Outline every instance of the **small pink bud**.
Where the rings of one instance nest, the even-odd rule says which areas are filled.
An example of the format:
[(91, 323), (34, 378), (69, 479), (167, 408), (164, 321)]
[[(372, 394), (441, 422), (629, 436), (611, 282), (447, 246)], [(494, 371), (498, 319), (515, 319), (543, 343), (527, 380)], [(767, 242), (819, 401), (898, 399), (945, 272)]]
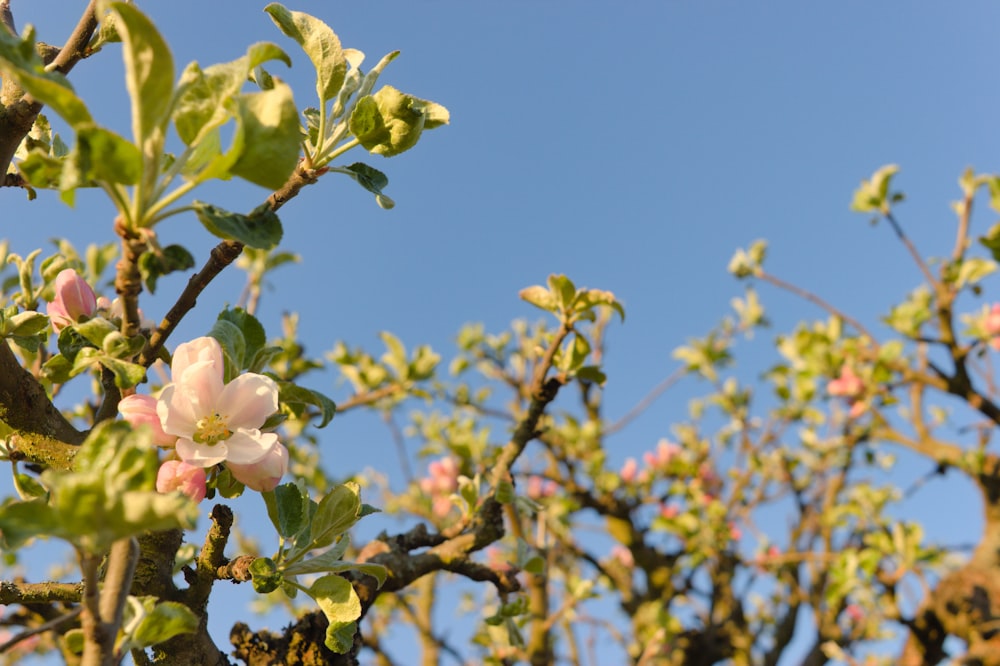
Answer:
[(857, 397), (861, 395), (864, 389), (863, 381), (857, 376), (851, 367), (844, 365), (838, 378), (830, 381), (827, 386), (828, 393), (832, 396)]
[(738, 541), (742, 536), (742, 532), (740, 528), (734, 523), (730, 522), (728, 526), (729, 530), (729, 535), (731, 540)]
[(94, 292), (84, 279), (77, 274), (73, 269), (65, 269), (57, 275), (54, 285), (55, 295), (53, 301), (47, 305), (47, 311), (54, 329), (58, 332), (64, 327), (77, 323), (81, 317), (93, 317), (97, 310), (97, 300)]
[(629, 568), (634, 567), (634, 558), (632, 552), (624, 546), (620, 544), (615, 544), (611, 550), (611, 557), (621, 563), (624, 567)]
[(163, 431), (161, 422), (157, 412), (157, 400), (151, 396), (145, 395), (133, 394), (122, 399), (119, 403), (118, 409), (125, 421), (135, 427), (146, 425), (151, 426), (154, 437), (153, 441), (156, 446), (167, 448), (173, 448), (177, 440), (176, 436), (169, 435)]
[(665, 519), (672, 519), (679, 515), (679, 508), (675, 505), (663, 505), (660, 510), (660, 516)]
[(272, 449), (262, 458), (258, 461), (250, 464), (238, 464), (227, 461), (226, 465), (234, 477), (248, 488), (260, 492), (274, 491), (281, 479), (287, 471), (289, 454), (287, 448), (279, 443), (275, 443)]
[(626, 460), (621, 469), (620, 474), (623, 481), (627, 483), (631, 483), (635, 481), (637, 476), (637, 462), (634, 458), (630, 457), (626, 459)]
[(984, 324), (984, 328), (987, 333), (992, 336), (1000, 335), (1000, 303), (994, 303), (990, 311), (986, 316)]
[(1000, 351), (1000, 336), (995, 336), (990, 339), (989, 343), (992, 349), (996, 351)]
[(527, 485), (527, 496), (533, 499), (541, 499), (549, 497), (556, 493), (557, 485), (554, 481), (537, 475), (533, 475), (528, 478)]
[(864, 620), (865, 616), (864, 612), (861, 607), (855, 604), (848, 604), (845, 609), (845, 613), (852, 622), (859, 623)]
[(195, 501), (200, 502), (206, 496), (206, 474), (203, 468), (193, 466), (178, 460), (170, 460), (165, 462), (160, 466), (157, 476), (156, 487), (159, 492), (164, 493), (179, 491), (186, 495)]

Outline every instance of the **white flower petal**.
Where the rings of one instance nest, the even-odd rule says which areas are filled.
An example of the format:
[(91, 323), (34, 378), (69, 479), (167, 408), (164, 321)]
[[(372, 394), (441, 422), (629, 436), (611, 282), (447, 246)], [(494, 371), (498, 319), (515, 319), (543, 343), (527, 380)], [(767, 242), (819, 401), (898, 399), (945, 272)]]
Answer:
[(203, 445), (186, 438), (179, 438), (176, 444), (175, 451), (184, 462), (194, 466), (208, 468), (227, 459), (227, 447), (224, 442), (213, 445)]
[(230, 429), (235, 430), (239, 428), (257, 429), (278, 409), (278, 389), (276, 383), (268, 377), (250, 372), (237, 377), (224, 387), (216, 402), (216, 410), (225, 416)]
[(235, 431), (231, 437), (225, 441), (228, 451), (226, 459), (231, 462), (244, 465), (254, 463), (265, 457), (278, 442), (278, 436), (273, 433), (262, 433), (258, 430), (241, 428)]
[(189, 366), (197, 362), (206, 362), (214, 364), (221, 384), (224, 370), (223, 353), (218, 341), (210, 337), (200, 337), (188, 342), (178, 345), (174, 353), (171, 364), (172, 379), (175, 383), (185, 372)]

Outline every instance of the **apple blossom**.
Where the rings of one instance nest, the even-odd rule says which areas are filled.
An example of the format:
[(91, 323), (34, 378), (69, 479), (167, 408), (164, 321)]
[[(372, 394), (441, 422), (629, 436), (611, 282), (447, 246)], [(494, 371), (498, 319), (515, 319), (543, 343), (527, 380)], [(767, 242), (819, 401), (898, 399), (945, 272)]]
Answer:
[(459, 471), (457, 463), (454, 458), (449, 457), (433, 461), (428, 465), (429, 476), (420, 480), (420, 489), (433, 499), (433, 514), (443, 517), (448, 514), (451, 509), (450, 495), (458, 488), (458, 475)]
[(173, 448), (178, 438), (174, 435), (170, 435), (164, 432), (157, 411), (157, 400), (151, 396), (134, 394), (124, 398), (119, 402), (118, 409), (124, 419), (134, 427), (145, 425), (151, 427), (153, 434), (153, 441), (155, 445), (165, 448)]
[(626, 568), (631, 568), (635, 566), (634, 557), (631, 551), (621, 544), (617, 544), (612, 547), (610, 555), (612, 559), (616, 560)]
[(528, 478), (527, 485), (527, 496), (536, 500), (550, 497), (556, 493), (558, 489), (557, 485), (553, 480), (537, 475), (532, 475)]
[(159, 492), (164, 493), (179, 491), (186, 495), (196, 502), (200, 502), (206, 496), (206, 474), (203, 468), (194, 466), (179, 460), (168, 460), (161, 465), (157, 474), (156, 487)]
[(288, 450), (281, 443), (276, 443), (268, 453), (257, 462), (245, 465), (230, 462), (226, 465), (234, 477), (247, 487), (259, 492), (267, 492), (275, 489), (288, 469)]
[(239, 465), (249, 465), (264, 459), (279, 442), (275, 433), (262, 433), (259, 429), (278, 408), (278, 388), (274, 381), (262, 375), (247, 372), (225, 385), (223, 353), (220, 344), (211, 337), (202, 337), (177, 346), (170, 369), (173, 383), (163, 388), (156, 410), (165, 433), (177, 436), (176, 452), (183, 461), (199, 467), (208, 467), (225, 461)]
[(629, 483), (635, 481), (637, 474), (637, 462), (634, 457), (627, 458), (620, 471), (620, 476), (624, 482)]
[(841, 370), (839, 377), (828, 382), (827, 389), (828, 393), (832, 396), (842, 396), (852, 398), (856, 398), (863, 392), (864, 386), (862, 380), (853, 370), (850, 366), (844, 365)]
[(72, 269), (66, 268), (57, 275), (54, 285), (55, 295), (53, 301), (48, 304), (47, 311), (54, 329), (58, 332), (64, 327), (77, 323), (81, 317), (93, 317), (97, 310), (97, 300), (94, 292), (87, 282)]
[(1000, 335), (1000, 303), (994, 303), (990, 311), (986, 316), (984, 323), (984, 328), (987, 334), (991, 336), (996, 336)]

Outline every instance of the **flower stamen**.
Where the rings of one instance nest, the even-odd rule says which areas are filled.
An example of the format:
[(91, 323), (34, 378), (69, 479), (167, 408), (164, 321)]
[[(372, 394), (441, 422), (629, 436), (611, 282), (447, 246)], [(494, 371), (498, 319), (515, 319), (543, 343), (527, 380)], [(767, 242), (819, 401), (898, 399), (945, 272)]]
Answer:
[(218, 413), (214, 413), (197, 421), (196, 426), (196, 430), (192, 438), (196, 442), (200, 444), (214, 445), (221, 441), (228, 439), (233, 433), (227, 426), (228, 417)]

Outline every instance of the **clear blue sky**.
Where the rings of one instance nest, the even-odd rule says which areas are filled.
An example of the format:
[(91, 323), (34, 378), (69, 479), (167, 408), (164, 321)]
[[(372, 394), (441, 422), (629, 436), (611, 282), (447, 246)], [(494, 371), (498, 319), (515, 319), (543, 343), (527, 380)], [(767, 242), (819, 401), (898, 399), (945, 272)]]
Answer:
[[(276, 334), (281, 311), (300, 310), (305, 341), (317, 355), (340, 339), (378, 349), (377, 331), (392, 330), (408, 345), (428, 343), (447, 354), (460, 324), (477, 320), (498, 331), (515, 317), (537, 315), (516, 297), (518, 289), (564, 271), (579, 284), (613, 290), (626, 304), (628, 321), (612, 331), (608, 358), (607, 414), (622, 415), (675, 367), (670, 350), (716, 323), (743, 288), (724, 271), (733, 250), (763, 236), (770, 241), (769, 267), (872, 323), (920, 279), (887, 228), (873, 228), (847, 208), (854, 188), (877, 167), (894, 161), (903, 167), (897, 183), (909, 194), (899, 219), (925, 254), (945, 254), (954, 226), (948, 203), (959, 196), (955, 180), (965, 167), (1000, 172), (999, 93), (993, 76), (1000, 5), (983, 0), (958, 3), (848, 2), (841, 3), (523, 0), (511, 2), (416, 0), (409, 2), (308, 2), (287, 5), (323, 17), (346, 45), (366, 52), (369, 66), (390, 49), (403, 50), (382, 81), (449, 107), (453, 124), (426, 135), (417, 149), (394, 159), (366, 158), (388, 174), (396, 209), (385, 212), (349, 180), (330, 176), (282, 210), (287, 248), (302, 253), (303, 263), (274, 275), (275, 291), (265, 294), (259, 317)], [(254, 41), (275, 40), (292, 55), (296, 67), (271, 69), (294, 85), (300, 107), (312, 105), (309, 63), (260, 10), (264, 2), (139, 2), (157, 22), (175, 50), (178, 71), (191, 59), (204, 65), (236, 58)], [(1, 232), (22, 255), (60, 235), (79, 241), (112, 240), (109, 207), (96, 196), (82, 195), (72, 212), (45, 193), (36, 203), (9, 189), (0, 205)], [(103, 123), (128, 133), (128, 109), (115, 47), (75, 69), (72, 79)], [(349, 417), (333, 424), (323, 440), (345, 473), (393, 459), (390, 436), (373, 420)], [(687, 411), (683, 393), (665, 398), (614, 443), (612, 457), (621, 460), (651, 447)], [(61, 0), (13, 0), (18, 27), (35, 22), (43, 41), (61, 43), (84, 3)], [(175, 342), (201, 334), (220, 307), (237, 299), (242, 278), (234, 272), (204, 293), (202, 317), (184, 323)], [(916, 508), (918, 518), (947, 527), (946, 536), (968, 543), (977, 537), (978, 504), (968, 504), (969, 520), (956, 526), (955, 507), (931, 500)], [(212, 242), (192, 217), (172, 220), (159, 231), (164, 242), (184, 242), (202, 263)], [(199, 190), (198, 197), (237, 210), (249, 209), (268, 193), (237, 182), (228, 188)], [(778, 331), (815, 312), (802, 303), (763, 290)], [(766, 343), (748, 349), (748, 368), (759, 368), (771, 361)], [(186, 277), (163, 279), (162, 294), (178, 291)], [(143, 306), (157, 319), (168, 303), (165, 298)], [(983, 206), (976, 221), (980, 232), (995, 221)], [(345, 396), (332, 382), (316, 388)]]

